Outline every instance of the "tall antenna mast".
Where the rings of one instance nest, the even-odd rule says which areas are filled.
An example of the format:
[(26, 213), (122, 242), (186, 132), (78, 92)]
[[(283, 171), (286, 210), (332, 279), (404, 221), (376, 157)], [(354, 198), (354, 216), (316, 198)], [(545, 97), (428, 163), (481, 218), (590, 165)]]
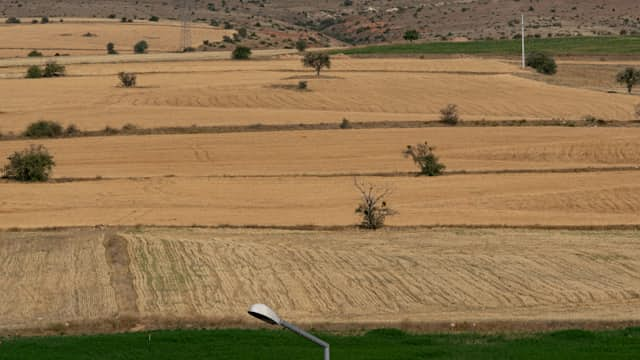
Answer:
[(522, 49), (522, 68), (524, 69), (526, 66), (526, 62), (525, 43), (525, 29), (524, 14), (522, 14), (522, 31), (521, 35)]
[(181, 41), (179, 50), (184, 51), (192, 46), (191, 37), (191, 15), (190, 0), (183, 0), (183, 10), (181, 18), (182, 23), (181, 30)]

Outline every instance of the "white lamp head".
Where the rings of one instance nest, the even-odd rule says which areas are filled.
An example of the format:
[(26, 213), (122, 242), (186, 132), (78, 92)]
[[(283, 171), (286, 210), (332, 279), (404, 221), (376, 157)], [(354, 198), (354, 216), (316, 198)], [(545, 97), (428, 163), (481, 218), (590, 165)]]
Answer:
[(281, 320), (277, 314), (272, 309), (267, 306), (263, 304), (255, 304), (250, 307), (248, 313), (255, 317), (272, 325), (281, 325)]

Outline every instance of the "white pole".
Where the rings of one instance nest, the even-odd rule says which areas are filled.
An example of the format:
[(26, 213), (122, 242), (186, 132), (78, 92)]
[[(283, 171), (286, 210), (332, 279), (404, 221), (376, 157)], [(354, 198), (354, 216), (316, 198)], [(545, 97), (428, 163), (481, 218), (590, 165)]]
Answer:
[(526, 63), (525, 44), (525, 31), (524, 14), (522, 14), (522, 32), (521, 36), (522, 48), (522, 67), (523, 69), (526, 67)]

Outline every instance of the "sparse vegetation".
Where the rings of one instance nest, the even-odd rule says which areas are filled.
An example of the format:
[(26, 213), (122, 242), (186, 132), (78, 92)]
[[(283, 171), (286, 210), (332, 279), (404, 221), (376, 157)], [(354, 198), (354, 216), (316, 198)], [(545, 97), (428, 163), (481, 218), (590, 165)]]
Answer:
[(137, 74), (133, 73), (123, 72), (118, 73), (118, 77), (120, 81), (121, 86), (124, 87), (128, 88), (135, 87), (137, 82)]
[(312, 68), (316, 71), (317, 76), (320, 77), (320, 73), (323, 68), (331, 69), (331, 62), (330, 55), (327, 53), (314, 52), (306, 53), (302, 61), (304, 66)]
[(117, 55), (118, 53), (115, 49), (115, 45), (113, 42), (109, 42), (106, 47), (107, 51), (107, 54), (112, 55)]
[(634, 86), (640, 83), (640, 70), (633, 67), (629, 67), (624, 70), (618, 73), (616, 77), (616, 81), (621, 84), (625, 85), (629, 94), (631, 94)]
[(583, 120), (588, 124), (592, 126), (595, 126), (606, 125), (606, 120), (597, 117), (592, 115), (587, 115), (583, 117)]
[(460, 121), (460, 119), (457, 105), (453, 104), (448, 104), (446, 107), (440, 110), (441, 115), (440, 120), (442, 122), (449, 125), (457, 125)]
[(444, 164), (440, 163), (439, 159), (434, 153), (435, 148), (430, 146), (427, 141), (424, 144), (410, 145), (403, 151), (404, 158), (411, 158), (417, 166), (419, 166), (421, 175), (430, 176), (438, 176), (442, 174), (446, 167)]
[(250, 57), (252, 52), (250, 48), (243, 46), (238, 46), (233, 50), (232, 55), (232, 59), (237, 60), (248, 60)]
[(23, 182), (43, 182), (48, 180), (55, 163), (53, 157), (43, 145), (31, 145), (30, 148), (17, 152), (8, 157), (9, 163), (4, 168), (4, 177)]
[(53, 121), (48, 121), (43, 120), (30, 124), (24, 132), (23, 136), (31, 138), (52, 138), (61, 136), (63, 132), (62, 126), (58, 123)]
[(340, 128), (343, 129), (351, 129), (352, 127), (351, 123), (347, 118), (343, 118), (340, 124)]
[(420, 34), (417, 30), (413, 29), (405, 32), (403, 36), (403, 39), (412, 43), (417, 40), (420, 39)]
[(356, 209), (356, 213), (360, 215), (362, 219), (360, 226), (365, 229), (376, 230), (384, 226), (386, 218), (397, 213), (387, 205), (386, 198), (391, 192), (388, 188), (377, 188), (373, 185), (359, 182), (356, 178), (353, 183), (360, 195), (361, 200), (359, 205)]
[(47, 78), (54, 77), (61, 77), (66, 75), (66, 70), (65, 66), (59, 64), (54, 61), (51, 61), (46, 64), (43, 70), (42, 75), (42, 76)]
[(526, 61), (526, 65), (534, 69), (539, 73), (547, 75), (554, 75), (557, 71), (557, 65), (554, 59), (550, 56), (543, 53), (538, 52), (536, 53), (532, 53), (528, 55)]
[(134, 45), (134, 53), (139, 54), (143, 54), (147, 52), (149, 47), (148, 43), (144, 40), (141, 40)]
[(28, 68), (27, 72), (25, 77), (30, 79), (41, 78), (42, 76), (42, 71), (41, 67), (37, 66), (38, 65), (33, 65)]
[(295, 44), (295, 48), (300, 52), (304, 52), (308, 48), (308, 44), (306, 40), (302, 39), (298, 39)]

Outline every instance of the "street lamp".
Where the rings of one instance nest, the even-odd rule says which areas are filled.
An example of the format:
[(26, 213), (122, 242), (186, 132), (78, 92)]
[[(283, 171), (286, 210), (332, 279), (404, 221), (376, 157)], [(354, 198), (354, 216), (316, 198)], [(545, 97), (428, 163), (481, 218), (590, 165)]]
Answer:
[(295, 333), (307, 339), (324, 348), (324, 360), (330, 360), (330, 347), (328, 343), (301, 329), (283, 320), (276, 314), (274, 310), (263, 304), (253, 304), (247, 313), (263, 321), (272, 325), (278, 325), (290, 330)]

